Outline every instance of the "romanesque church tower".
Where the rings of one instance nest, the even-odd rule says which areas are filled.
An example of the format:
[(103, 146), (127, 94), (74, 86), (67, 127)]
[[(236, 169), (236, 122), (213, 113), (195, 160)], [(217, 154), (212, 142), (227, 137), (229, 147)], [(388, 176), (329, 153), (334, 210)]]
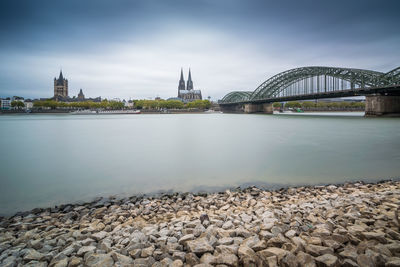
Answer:
[(54, 78), (54, 97), (57, 98), (59, 97), (66, 98), (68, 97), (68, 80), (63, 77), (62, 71), (60, 71), (60, 74), (58, 79)]

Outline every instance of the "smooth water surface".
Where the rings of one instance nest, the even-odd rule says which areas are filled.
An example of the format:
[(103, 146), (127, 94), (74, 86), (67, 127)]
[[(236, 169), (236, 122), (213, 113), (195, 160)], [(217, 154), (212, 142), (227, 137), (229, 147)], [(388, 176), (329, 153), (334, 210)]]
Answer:
[(146, 193), (161, 190), (186, 191), (219, 187), (232, 187), (252, 182), (287, 184), (336, 183), (357, 179), (379, 179), (396, 178), (400, 176), (400, 118), (365, 118), (356, 113), (345, 116), (323, 116), (308, 114), (303, 116), (282, 115), (213, 114), (108, 115), (0, 115), (0, 214), (10, 214), (17, 211), (66, 203), (90, 200), (97, 196)]

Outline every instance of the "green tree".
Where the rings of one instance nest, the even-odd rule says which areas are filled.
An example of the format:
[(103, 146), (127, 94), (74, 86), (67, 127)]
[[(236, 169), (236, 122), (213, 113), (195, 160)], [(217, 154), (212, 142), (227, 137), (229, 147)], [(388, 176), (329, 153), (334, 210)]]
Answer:
[(286, 103), (285, 106), (287, 108), (299, 108), (301, 107), (301, 103), (297, 101), (290, 101)]
[(211, 102), (208, 100), (196, 100), (191, 102), (190, 102), (186, 104), (186, 108), (206, 109), (210, 108), (211, 106)]
[(19, 109), (24, 107), (25, 106), (23, 102), (21, 101), (12, 101), (11, 104), (11, 106), (15, 108), (15, 107)]
[(281, 103), (279, 102), (275, 102), (271, 105), (275, 108), (280, 108), (281, 107)]

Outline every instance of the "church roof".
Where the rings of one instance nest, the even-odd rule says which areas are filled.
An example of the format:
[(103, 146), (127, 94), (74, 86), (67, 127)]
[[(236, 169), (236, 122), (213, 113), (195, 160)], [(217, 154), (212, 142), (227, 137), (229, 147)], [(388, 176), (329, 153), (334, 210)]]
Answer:
[(64, 85), (63, 81), (64, 83), (64, 78), (62, 72), (62, 70), (60, 70), (59, 78), (57, 80), (56, 86), (57, 85), (63, 86)]

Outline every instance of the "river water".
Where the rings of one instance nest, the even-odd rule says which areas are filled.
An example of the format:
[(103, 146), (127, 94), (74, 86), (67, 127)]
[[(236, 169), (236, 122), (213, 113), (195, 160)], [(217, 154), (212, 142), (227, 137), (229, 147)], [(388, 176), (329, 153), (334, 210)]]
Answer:
[(96, 196), (127, 195), (155, 192), (159, 190), (192, 191), (230, 188), (245, 184), (304, 184), (337, 183), (354, 180), (374, 180), (400, 177), (400, 118), (364, 118), (362, 113), (340, 113), (291, 115), (212, 114), (109, 115), (42, 115), (0, 115), (0, 214), (9, 214), (38, 207), (53, 206), (57, 204), (91, 200)]

